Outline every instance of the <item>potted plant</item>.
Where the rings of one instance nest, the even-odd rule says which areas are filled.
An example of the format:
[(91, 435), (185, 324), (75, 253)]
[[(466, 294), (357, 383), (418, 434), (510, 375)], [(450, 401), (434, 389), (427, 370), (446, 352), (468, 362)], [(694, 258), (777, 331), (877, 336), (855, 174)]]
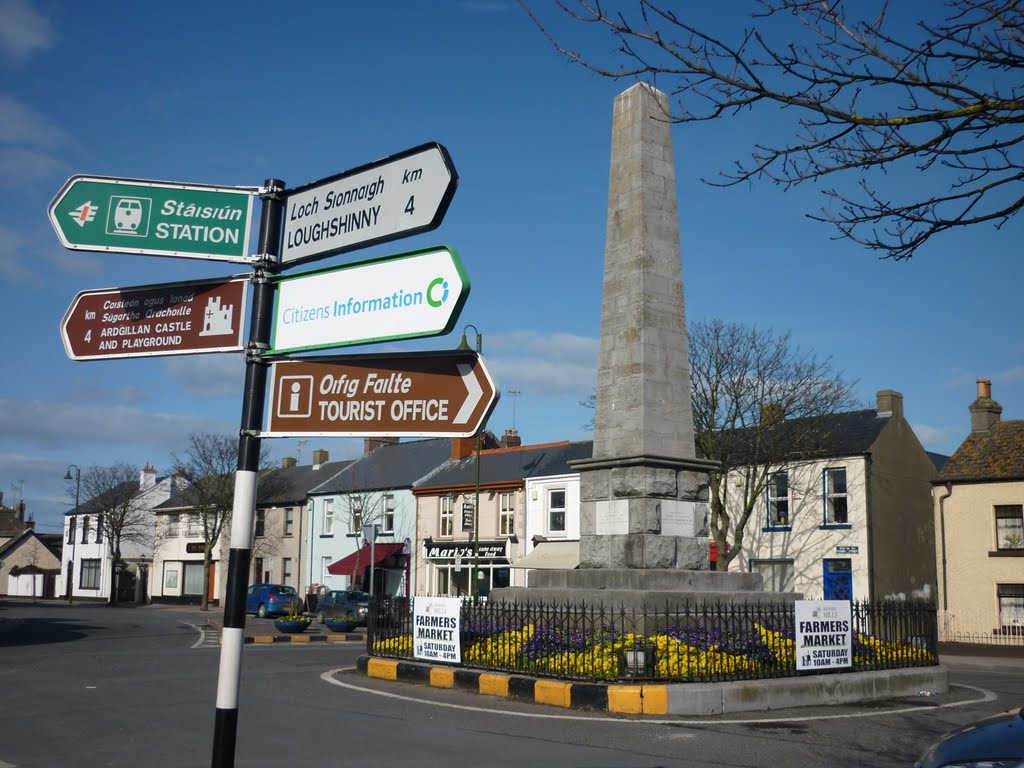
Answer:
[(310, 619), (305, 616), (303, 610), (303, 604), (300, 602), (295, 602), (289, 608), (288, 613), (276, 619), (274, 623), (277, 630), (286, 633), (295, 633), (302, 632), (311, 624)]
[(325, 617), (324, 622), (329, 631), (336, 632), (347, 632), (351, 631), (357, 627), (359, 623), (357, 619), (350, 617)]

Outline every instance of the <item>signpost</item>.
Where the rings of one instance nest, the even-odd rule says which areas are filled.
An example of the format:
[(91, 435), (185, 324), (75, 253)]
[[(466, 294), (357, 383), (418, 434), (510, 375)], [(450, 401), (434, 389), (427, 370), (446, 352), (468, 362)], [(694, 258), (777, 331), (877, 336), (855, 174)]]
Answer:
[(273, 363), (271, 373), (270, 413), (264, 437), (300, 437), (304, 436), (359, 437), (385, 436), (404, 437), (470, 437), (477, 433), (497, 403), (499, 392), (478, 354), (472, 351), (411, 353), (388, 355), (298, 359)]
[(66, 182), (48, 208), (48, 215), (61, 243), (68, 249), (250, 262), (249, 239), (253, 198), (258, 190), (253, 187), (227, 187), (93, 176), (75, 175)]
[(277, 302), (270, 354), (362, 344), (399, 339), (434, 336), (451, 332), (469, 295), (470, 284), (458, 255), (450, 248), (440, 247), (281, 278), (277, 278)]
[(291, 265), (434, 229), (441, 223), (457, 187), (458, 176), (447, 150), (440, 144), (430, 143), (286, 192), (281, 264)]
[(249, 280), (245, 277), (84, 291), (76, 296), (64, 316), (61, 326), (61, 334), (68, 357), (74, 360), (86, 360), (234, 351), (242, 350), (243, 314)]

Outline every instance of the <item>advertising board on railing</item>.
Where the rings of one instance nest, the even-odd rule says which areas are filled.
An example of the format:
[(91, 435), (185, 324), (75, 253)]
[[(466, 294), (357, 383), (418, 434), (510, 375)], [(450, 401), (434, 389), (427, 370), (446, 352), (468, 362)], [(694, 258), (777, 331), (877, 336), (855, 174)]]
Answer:
[(852, 616), (850, 601), (823, 601), (795, 601), (795, 650), (797, 671), (834, 669), (852, 666)]
[(460, 632), (459, 626), (460, 622), (461, 600), (457, 598), (417, 596), (414, 602), (414, 622), (413, 643), (414, 657), (422, 660), (456, 663), (461, 663)]

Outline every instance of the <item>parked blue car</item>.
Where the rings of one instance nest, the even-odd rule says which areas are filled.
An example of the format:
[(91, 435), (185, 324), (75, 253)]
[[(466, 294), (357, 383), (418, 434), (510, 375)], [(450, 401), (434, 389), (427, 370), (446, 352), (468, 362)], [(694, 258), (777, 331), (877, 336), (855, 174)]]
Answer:
[(249, 588), (246, 598), (246, 613), (253, 613), (262, 618), (272, 615), (283, 615), (288, 613), (293, 605), (302, 605), (303, 599), (293, 587), (276, 584), (255, 584)]

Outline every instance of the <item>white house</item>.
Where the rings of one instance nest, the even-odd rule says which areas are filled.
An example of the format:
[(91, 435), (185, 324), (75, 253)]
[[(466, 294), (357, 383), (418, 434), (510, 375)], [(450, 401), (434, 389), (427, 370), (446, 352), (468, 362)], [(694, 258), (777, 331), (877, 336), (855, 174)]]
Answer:
[[(71, 598), (75, 599), (108, 600), (110, 596), (111, 572), (115, 566), (104, 524), (102, 508), (95, 499), (89, 499), (65, 514), (62, 559), (64, 566), (57, 588), (58, 594), (67, 595), (67, 578), (71, 574)], [(149, 534), (144, 541), (125, 541), (121, 543), (120, 574), (118, 581), (118, 600), (142, 602), (147, 594), (147, 585), (153, 553), (153, 535)], [(140, 473), (138, 482), (130, 481), (126, 492), (133, 494), (133, 508), (141, 513), (151, 513), (154, 508), (169, 499), (177, 479), (171, 476), (157, 478), (155, 469), (147, 463)]]

